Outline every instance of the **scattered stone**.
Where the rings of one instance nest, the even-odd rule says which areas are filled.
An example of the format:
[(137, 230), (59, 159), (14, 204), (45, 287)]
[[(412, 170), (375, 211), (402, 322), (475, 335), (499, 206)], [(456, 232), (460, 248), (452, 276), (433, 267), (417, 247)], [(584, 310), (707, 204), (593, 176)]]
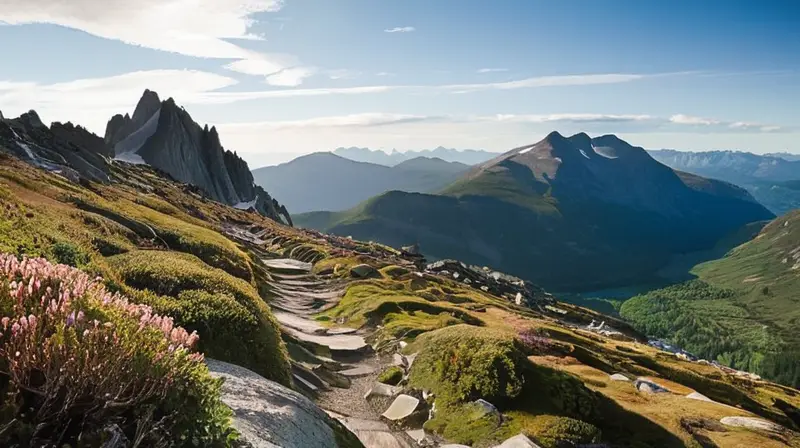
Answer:
[(712, 403), (716, 403), (716, 402), (705, 396), (697, 392), (692, 392), (686, 396), (686, 398), (695, 400), (704, 401)]
[(397, 395), (401, 392), (402, 388), (381, 383), (377, 382), (364, 396), (365, 399), (369, 399), (371, 397), (376, 396), (393, 397)]
[(350, 269), (350, 275), (355, 278), (367, 278), (376, 276), (380, 275), (378, 271), (373, 267), (367, 264), (361, 264), (356, 266), (355, 266)]
[(487, 401), (483, 399), (479, 399), (473, 402), (482, 409), (483, 413), (481, 416), (482, 417), (489, 414), (499, 414), (499, 412), (495, 406)]
[(426, 439), (427, 435), (424, 429), (417, 429), (413, 430), (407, 430), (406, 432), (416, 443), (421, 444), (422, 444), (425, 439)]
[(406, 368), (407, 366), (406, 358), (402, 355), (398, 353), (394, 353), (396, 354), (393, 354), (393, 358), (392, 365), (397, 367)]
[(536, 444), (523, 434), (520, 434), (505, 441), (501, 444), (494, 448), (542, 448)]
[(357, 366), (349, 369), (338, 372), (340, 374), (350, 378), (356, 378), (366, 376), (373, 374), (376, 370), (375, 368), (367, 365), (360, 365), (362, 366)]
[(406, 363), (408, 369), (410, 369), (412, 366), (415, 360), (418, 355), (418, 353), (415, 353), (410, 355), (404, 356)]
[(334, 336), (339, 335), (350, 335), (356, 333), (359, 329), (344, 327), (339, 327), (335, 328), (330, 328), (325, 331), (325, 334)]
[(385, 418), (392, 421), (399, 421), (408, 417), (417, 410), (421, 400), (408, 395), (400, 394), (391, 405), (382, 415)]
[(657, 383), (644, 379), (639, 378), (635, 381), (634, 385), (639, 392), (650, 393), (669, 393), (670, 391), (666, 388), (657, 384)]
[(615, 381), (629, 382), (630, 380), (629, 378), (622, 374), (616, 373), (617, 374), (610, 375), (609, 378), (610, 380)]
[(777, 433), (783, 433), (787, 430), (782, 426), (767, 420), (751, 417), (745, 417), (733, 416), (731, 417), (724, 417), (719, 421), (724, 425), (735, 427), (740, 427), (750, 429), (760, 430)]
[(398, 345), (401, 350), (405, 349), (408, 345), (408, 343), (404, 341), (399, 341)]
[(225, 379), (222, 388), (222, 401), (234, 411), (233, 425), (240, 434), (241, 441), (257, 448), (287, 447), (336, 448), (336, 427), (339, 432), (345, 430), (327, 414), (306, 397), (275, 382), (268, 380), (245, 368), (210, 359), (205, 359), (212, 376)]
[(262, 261), (265, 266), (272, 269), (286, 271), (290, 271), (306, 273), (312, 269), (312, 264), (292, 259), (263, 259)]

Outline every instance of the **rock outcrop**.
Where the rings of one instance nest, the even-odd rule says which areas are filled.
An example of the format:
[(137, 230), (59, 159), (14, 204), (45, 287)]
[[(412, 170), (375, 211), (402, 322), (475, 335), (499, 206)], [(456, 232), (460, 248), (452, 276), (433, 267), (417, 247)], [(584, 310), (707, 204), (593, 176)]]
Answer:
[(235, 153), (223, 149), (216, 127), (202, 127), (194, 121), (185, 109), (178, 106), (172, 98), (162, 102), (154, 91), (146, 90), (136, 107), (132, 117), (127, 115), (116, 115), (108, 122), (105, 135), (105, 143), (114, 149), (116, 159), (136, 163), (146, 163), (167, 173), (179, 181), (197, 186), (215, 200), (244, 209), (252, 209), (278, 221), (291, 225), (292, 221), (287, 210), (262, 189), (254, 184), (253, 177), (246, 162)]
[(251, 447), (258, 448), (292, 448), (317, 448), (358, 447), (362, 446), (356, 437), (340, 423), (327, 414), (306, 397), (279, 384), (268, 380), (245, 368), (215, 360), (208, 359), (207, 363), (212, 375), (225, 380), (222, 390), (222, 399), (234, 412), (233, 424), (241, 436), (240, 441)]
[(110, 155), (110, 150), (102, 139), (83, 128), (69, 123), (54, 123), (49, 127), (45, 125), (35, 111), (30, 111), (14, 119), (0, 119), (0, 147), (39, 167), (57, 172), (75, 181), (82, 179), (104, 183), (109, 182), (107, 156)]

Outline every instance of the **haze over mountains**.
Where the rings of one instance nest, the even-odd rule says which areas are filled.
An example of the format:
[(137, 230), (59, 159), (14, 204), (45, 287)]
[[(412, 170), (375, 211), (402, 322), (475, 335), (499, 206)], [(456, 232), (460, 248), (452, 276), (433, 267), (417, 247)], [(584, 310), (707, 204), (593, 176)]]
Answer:
[(339, 234), (377, 241), (396, 246), (419, 243), (424, 253), (434, 258), (458, 258), (472, 263), (494, 266), (556, 290), (596, 288), (657, 279), (655, 272), (668, 263), (672, 255), (708, 249), (728, 233), (747, 223), (774, 217), (746, 191), (731, 184), (673, 170), (651, 158), (644, 149), (632, 146), (613, 135), (591, 138), (583, 133), (567, 138), (554, 132), (538, 143), (514, 149), (474, 168), (437, 195), (390, 192), (371, 199), (348, 211), (336, 213), (311, 213), (295, 217), (299, 224)]
[(373, 196), (392, 190), (398, 190), (410, 192), (435, 192), (452, 182), (461, 174), (468, 170), (470, 166), (455, 162), (447, 162), (438, 158), (418, 157), (406, 160), (392, 167), (371, 163), (353, 161), (332, 153), (320, 152), (300, 157), (290, 162), (276, 166), (260, 168), (253, 171), (253, 176), (256, 183), (272, 193), (293, 213), (299, 213), (324, 210), (329, 211), (338, 211), (348, 209)]
[(425, 150), (415, 151), (411, 150), (403, 152), (395, 150), (388, 152), (366, 148), (350, 147), (349, 148), (341, 147), (334, 150), (333, 153), (337, 155), (354, 161), (365, 162), (389, 166), (394, 166), (405, 161), (418, 157), (438, 158), (450, 162), (456, 162), (468, 165), (473, 165), (484, 162), (498, 155), (496, 153), (483, 150), (445, 148), (441, 146), (431, 150)]
[(797, 187), (797, 181), (800, 181), (800, 156), (785, 153), (769, 155), (759, 155), (747, 152), (727, 151), (694, 152), (670, 150), (654, 150), (649, 152), (657, 160), (673, 168), (703, 176), (727, 181), (746, 188), (760, 202), (778, 215), (800, 207), (800, 191)]

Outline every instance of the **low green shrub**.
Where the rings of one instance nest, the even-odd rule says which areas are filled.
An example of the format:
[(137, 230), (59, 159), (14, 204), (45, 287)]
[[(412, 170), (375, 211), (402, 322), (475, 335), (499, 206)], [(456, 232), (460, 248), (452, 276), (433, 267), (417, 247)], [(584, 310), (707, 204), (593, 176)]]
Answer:
[(124, 283), (140, 290), (148, 290), (155, 294), (142, 294), (140, 299), (152, 306), (159, 312), (170, 313), (180, 325), (202, 332), (204, 336), (201, 349), (211, 356), (246, 367), (270, 379), (286, 385), (292, 384), (285, 346), (281, 340), (279, 327), (266, 303), (262, 300), (252, 285), (219, 269), (210, 267), (193, 255), (173, 252), (157, 251), (132, 251), (127, 253), (107, 258), (109, 265)]
[(395, 366), (393, 366), (386, 369), (379, 375), (377, 380), (382, 383), (394, 386), (398, 384), (403, 380), (404, 372), (402, 368)]
[(76, 245), (69, 242), (56, 242), (51, 248), (54, 259), (57, 263), (68, 265), (74, 267), (80, 267), (88, 263), (91, 257), (87, 254)]
[(534, 440), (544, 448), (559, 448), (565, 446), (574, 446), (584, 444), (590, 444), (600, 442), (601, 432), (598, 428), (591, 424), (573, 418), (548, 415), (542, 415), (534, 418), (523, 427), (522, 433)]
[(113, 428), (143, 446), (204, 446), (215, 447), (230, 446), (236, 436), (230, 425), (231, 412), (220, 400), (220, 382), (209, 375), (202, 356), (192, 350), (198, 336), (174, 325), (171, 318), (153, 314), (150, 307), (131, 303), (121, 296), (108, 293), (103, 286), (82, 272), (64, 265), (53, 265), (43, 259), (16, 259), (14, 255), (0, 254), (0, 397), (0, 446), (100, 446)]
[(413, 345), (421, 349), (411, 369), (410, 384), (414, 387), (433, 391), (437, 397), (451, 402), (460, 401), (469, 401), (482, 398), (491, 402), (509, 400), (517, 397), (522, 392), (524, 383), (523, 372), (527, 360), (518, 341), (510, 334), (496, 330), (465, 325), (456, 325), (420, 335)]

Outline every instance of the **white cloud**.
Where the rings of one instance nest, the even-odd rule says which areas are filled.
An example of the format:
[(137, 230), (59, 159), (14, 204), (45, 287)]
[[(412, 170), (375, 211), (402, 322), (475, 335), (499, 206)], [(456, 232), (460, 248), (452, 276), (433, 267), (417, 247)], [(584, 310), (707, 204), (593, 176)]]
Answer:
[(649, 115), (627, 115), (605, 114), (592, 114), (579, 113), (575, 114), (551, 114), (529, 115), (501, 114), (491, 117), (484, 118), (490, 120), (525, 123), (539, 123), (562, 122), (585, 123), (636, 123), (641, 122), (656, 121), (657, 119)]
[(362, 73), (358, 71), (345, 69), (337, 69), (333, 70), (328, 70), (327, 73), (328, 77), (333, 80), (354, 79), (362, 75)]
[[(250, 75), (269, 76), (291, 68), (296, 75), (300, 63), (293, 56), (265, 54), (249, 50), (234, 43), (229, 40), (264, 40), (263, 36), (252, 34), (249, 29), (253, 22), (252, 14), (276, 11), (283, 6), (283, 0), (105, 0), (101, 2), (97, 0), (1, 0), (0, 5), (0, 21), (12, 25), (39, 23), (55, 24), (84, 31), (95, 36), (124, 42), (128, 44), (201, 58), (237, 59), (225, 67), (231, 70)], [(285, 75), (276, 78), (285, 85), (298, 85), (288, 83)], [(300, 83), (303, 77), (293, 77)]]
[(404, 26), (406, 27), (396, 27), (388, 29), (385, 29), (384, 32), (389, 33), (407, 33), (416, 31), (417, 30), (413, 27), (409, 26)]
[(526, 88), (588, 85), (611, 84), (630, 82), (643, 79), (649, 76), (657, 76), (655, 75), (631, 74), (588, 74), (584, 75), (572, 75), (535, 77), (514, 81), (490, 83), (463, 84), (444, 86), (442, 87), (458, 93), (467, 93), (475, 91), (492, 90), (506, 90)]
[(394, 73), (386, 72), (379, 72), (374, 75), (376, 76), (382, 77), (391, 76), (395, 76), (395, 74)]
[(509, 70), (506, 68), (482, 68), (475, 71), (478, 73), (484, 74), (485, 73), (506, 72)]
[(311, 128), (369, 127), (397, 125), (401, 124), (447, 120), (449, 117), (441, 117), (421, 115), (382, 113), (363, 113), (338, 116), (319, 117), (303, 120), (275, 121), (221, 125), (230, 130), (249, 129), (261, 129), (265, 130)]
[(680, 114), (670, 116), (669, 121), (676, 124), (693, 125), (700, 125), (707, 126), (720, 124), (720, 121), (712, 119), (700, 117), (686, 115)]
[(316, 73), (316, 69), (309, 67), (290, 67), (292, 68), (287, 68), (266, 77), (266, 82), (271, 85), (278, 86), (293, 87), (302, 84), (304, 79), (313, 75)]
[(235, 79), (206, 72), (177, 70), (155, 70), (135, 72), (104, 78), (95, 78), (45, 85), (40, 85), (33, 83), (18, 83), (15, 88), (0, 90), (0, 102), (3, 106), (5, 117), (17, 116), (30, 109), (35, 109), (45, 122), (52, 121), (70, 121), (83, 125), (96, 132), (102, 132), (105, 128), (106, 122), (113, 114), (131, 112), (145, 89), (155, 90), (166, 97), (173, 96), (180, 103), (185, 104), (195, 102), (202, 98), (201, 93), (215, 91), (238, 83)]

